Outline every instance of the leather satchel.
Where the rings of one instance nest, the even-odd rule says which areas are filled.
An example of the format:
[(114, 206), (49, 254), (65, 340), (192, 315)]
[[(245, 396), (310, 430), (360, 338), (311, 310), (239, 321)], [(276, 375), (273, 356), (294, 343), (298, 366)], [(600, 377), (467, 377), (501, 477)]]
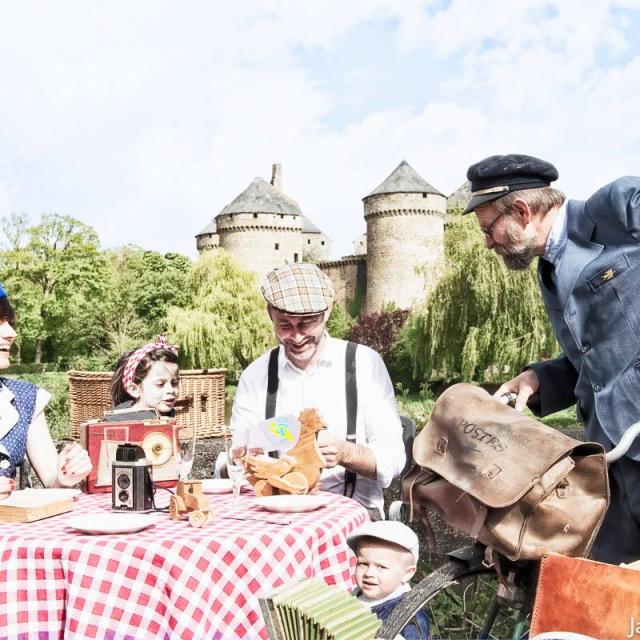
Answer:
[(450, 525), (468, 534), (511, 560), (538, 559), (549, 551), (579, 558), (588, 554), (608, 507), (609, 491), (606, 465), (603, 447), (596, 443), (584, 443), (569, 437), (504, 405), (478, 386), (462, 383), (448, 388), (437, 400), (428, 423), (416, 437), (413, 448), (414, 466), (402, 483), (403, 500), (410, 505), (411, 519), (417, 506), (426, 518), (425, 506), (434, 507)]

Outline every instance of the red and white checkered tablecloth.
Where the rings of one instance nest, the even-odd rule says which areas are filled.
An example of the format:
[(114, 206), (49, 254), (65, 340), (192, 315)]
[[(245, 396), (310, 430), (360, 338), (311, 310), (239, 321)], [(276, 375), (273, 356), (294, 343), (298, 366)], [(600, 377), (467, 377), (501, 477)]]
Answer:
[[(191, 527), (186, 520), (174, 523), (167, 514), (155, 514), (157, 525), (137, 533), (114, 535), (86, 535), (65, 526), (68, 520), (81, 514), (110, 512), (110, 494), (80, 496), (73, 512), (32, 523), (0, 524), (0, 637), (21, 640), (63, 638), (67, 640), (102, 639), (222, 640), (267, 638), (257, 597), (295, 578), (322, 577), (325, 581), (351, 590), (355, 559), (345, 541), (347, 534), (366, 520), (366, 511), (352, 500), (331, 493), (328, 505), (311, 512), (290, 514), (270, 513), (257, 508), (254, 495), (244, 492), (233, 510), (231, 495), (208, 496), (217, 516), (201, 529)], [(248, 519), (231, 519), (231, 515)]]

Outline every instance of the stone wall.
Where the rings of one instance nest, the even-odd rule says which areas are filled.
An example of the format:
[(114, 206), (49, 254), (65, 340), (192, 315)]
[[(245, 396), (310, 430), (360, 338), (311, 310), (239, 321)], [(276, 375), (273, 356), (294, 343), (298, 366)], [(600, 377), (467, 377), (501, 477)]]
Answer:
[(232, 255), (244, 269), (256, 273), (258, 283), (262, 282), (267, 273), (276, 267), (289, 263), (301, 262), (303, 248), (301, 228), (301, 216), (281, 214), (228, 214), (217, 216), (216, 221), (220, 238), (220, 246)]
[(329, 238), (323, 233), (317, 233), (303, 233), (303, 251), (305, 256), (309, 256), (308, 261), (327, 261), (330, 256), (330, 248), (331, 244)]
[(215, 234), (206, 234), (200, 235), (196, 237), (197, 249), (199, 253), (206, 252), (212, 252), (216, 251), (219, 247), (219, 236), (216, 232)]
[(359, 289), (361, 297), (365, 295), (367, 283), (366, 264), (366, 256), (349, 256), (339, 260), (333, 261), (318, 262), (317, 266), (330, 277), (336, 290), (335, 302), (346, 307), (357, 297)]
[(392, 302), (399, 308), (410, 308), (415, 301), (423, 299), (426, 293), (433, 288), (442, 265), (444, 256), (444, 217), (447, 199), (442, 195), (427, 193), (395, 193), (370, 196), (365, 199), (365, 218), (367, 225), (367, 283), (366, 314), (381, 310), (385, 304)]

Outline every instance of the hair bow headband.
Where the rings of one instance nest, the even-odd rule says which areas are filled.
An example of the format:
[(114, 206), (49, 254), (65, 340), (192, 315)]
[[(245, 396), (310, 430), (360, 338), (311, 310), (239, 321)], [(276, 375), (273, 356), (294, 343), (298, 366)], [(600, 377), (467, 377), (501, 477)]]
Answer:
[(135, 350), (129, 357), (125, 366), (122, 381), (123, 387), (129, 394), (133, 384), (135, 372), (142, 359), (150, 352), (160, 349), (168, 350), (177, 355), (178, 351), (178, 347), (168, 343), (165, 335), (161, 335), (157, 337), (155, 342), (147, 344)]

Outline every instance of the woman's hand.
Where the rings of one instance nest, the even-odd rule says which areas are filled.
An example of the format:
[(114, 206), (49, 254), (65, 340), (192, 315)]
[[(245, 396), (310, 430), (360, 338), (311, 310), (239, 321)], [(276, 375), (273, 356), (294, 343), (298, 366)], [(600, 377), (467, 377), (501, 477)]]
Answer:
[(62, 449), (58, 455), (58, 466), (57, 479), (60, 486), (67, 487), (71, 487), (76, 485), (88, 475), (92, 469), (92, 464), (86, 450), (76, 443), (69, 443)]
[(11, 478), (0, 476), (0, 501), (8, 498), (12, 491), (16, 489), (15, 481)]

